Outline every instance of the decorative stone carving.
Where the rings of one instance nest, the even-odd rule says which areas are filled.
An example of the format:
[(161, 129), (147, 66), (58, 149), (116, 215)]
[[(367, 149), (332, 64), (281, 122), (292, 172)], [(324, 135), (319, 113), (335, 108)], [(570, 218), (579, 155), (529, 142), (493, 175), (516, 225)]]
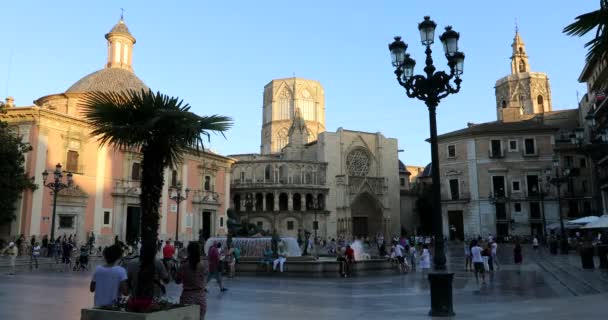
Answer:
[(346, 160), (346, 164), (349, 175), (354, 176), (365, 176), (369, 173), (370, 165), (370, 159), (367, 152), (362, 149), (355, 149), (348, 154)]

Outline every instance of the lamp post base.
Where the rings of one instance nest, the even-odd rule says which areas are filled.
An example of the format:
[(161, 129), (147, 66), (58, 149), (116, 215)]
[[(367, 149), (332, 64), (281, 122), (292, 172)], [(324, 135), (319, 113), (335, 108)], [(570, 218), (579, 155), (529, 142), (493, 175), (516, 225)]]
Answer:
[(430, 284), (431, 302), (431, 309), (429, 312), (429, 316), (436, 317), (445, 317), (454, 316), (453, 306), (452, 285), (454, 273), (444, 272), (435, 272), (437, 271), (428, 274), (428, 279)]
[(569, 245), (567, 240), (563, 239), (560, 243), (561, 254), (567, 255), (569, 252)]

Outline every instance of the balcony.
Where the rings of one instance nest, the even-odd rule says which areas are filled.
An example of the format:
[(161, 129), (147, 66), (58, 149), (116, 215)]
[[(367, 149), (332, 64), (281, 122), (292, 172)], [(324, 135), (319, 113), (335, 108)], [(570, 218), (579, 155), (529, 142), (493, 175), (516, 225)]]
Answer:
[(470, 202), (471, 198), (470, 193), (468, 192), (461, 192), (458, 194), (448, 194), (447, 196), (443, 197), (442, 198), (442, 202), (451, 203), (465, 203)]
[(502, 149), (491, 149), (488, 151), (488, 155), (490, 159), (495, 159), (504, 158), (505, 156), (504, 150)]
[(320, 183), (310, 183), (299, 181), (295, 181), (289, 182), (285, 179), (280, 179), (276, 181), (254, 181), (250, 179), (245, 180), (235, 180), (231, 182), (231, 188), (249, 188), (253, 189), (258, 188), (281, 187), (290, 186), (297, 186), (305, 188), (311, 187), (316, 187), (325, 186), (325, 181), (320, 181)]

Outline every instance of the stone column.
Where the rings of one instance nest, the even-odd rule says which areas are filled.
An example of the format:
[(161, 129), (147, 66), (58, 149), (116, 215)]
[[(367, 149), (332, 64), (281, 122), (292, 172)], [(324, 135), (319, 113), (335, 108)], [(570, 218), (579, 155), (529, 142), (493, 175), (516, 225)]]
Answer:
[(306, 207), (305, 203), (306, 199), (305, 201), (306, 196), (304, 193), (302, 197), (301, 195), (301, 211), (306, 211)]
[(267, 193), (263, 193), (262, 196), (263, 196), (262, 200), (263, 208), (262, 207), (264, 213), (265, 212), (267, 211), (266, 194)]
[(293, 195), (290, 191), (288, 194), (288, 211), (293, 211)]
[(241, 212), (245, 212), (246, 211), (246, 207), (245, 205), (246, 203), (244, 199), (240, 199), (241, 205), (240, 210)]
[(278, 192), (274, 192), (274, 199), (273, 211), (278, 212), (279, 210), (279, 194)]

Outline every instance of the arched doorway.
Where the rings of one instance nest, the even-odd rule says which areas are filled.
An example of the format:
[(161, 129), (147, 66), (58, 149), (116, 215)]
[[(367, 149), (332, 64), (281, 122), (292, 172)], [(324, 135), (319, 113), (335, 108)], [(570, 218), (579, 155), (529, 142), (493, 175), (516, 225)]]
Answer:
[[(351, 204), (352, 228), (352, 235), (355, 237), (363, 237), (368, 236), (373, 237), (379, 232), (383, 233), (383, 214), (381, 205), (378, 200), (368, 193), (362, 193), (356, 197), (356, 198)], [(385, 235), (386, 237), (390, 235)]]

